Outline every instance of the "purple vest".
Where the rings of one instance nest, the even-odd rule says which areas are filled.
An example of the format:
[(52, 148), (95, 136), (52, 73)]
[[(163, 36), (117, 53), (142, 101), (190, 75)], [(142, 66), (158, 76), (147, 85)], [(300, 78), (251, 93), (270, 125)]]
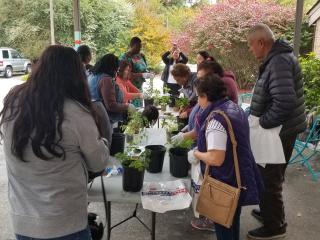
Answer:
[[(205, 133), (206, 129), (206, 121), (210, 121), (212, 119), (219, 121), (227, 131), (228, 135), (225, 159), (224, 163), (219, 167), (210, 166), (210, 175), (216, 179), (233, 186), (237, 187), (234, 165), (232, 146), (229, 135), (227, 124), (223, 116), (216, 114), (211, 115), (210, 119), (207, 118), (213, 110), (221, 110), (226, 113), (230, 120), (234, 131), (237, 144), (237, 150), (242, 186), (246, 188), (241, 191), (239, 206), (254, 205), (259, 203), (259, 197), (263, 187), (263, 183), (252, 153), (250, 144), (248, 120), (243, 110), (236, 104), (229, 100), (222, 99), (216, 102), (207, 107), (202, 113), (197, 122), (198, 142), (198, 150), (202, 152), (207, 152)], [(204, 173), (205, 165), (201, 160), (202, 173)]]

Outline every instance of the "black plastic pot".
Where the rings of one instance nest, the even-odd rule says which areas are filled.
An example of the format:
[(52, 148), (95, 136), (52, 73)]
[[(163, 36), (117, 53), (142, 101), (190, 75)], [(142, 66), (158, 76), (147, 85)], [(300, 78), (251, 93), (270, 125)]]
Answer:
[(152, 98), (150, 99), (144, 99), (144, 107), (146, 107), (150, 105), (153, 105), (154, 103), (154, 99)]
[(178, 129), (179, 131), (185, 127), (188, 123), (188, 118), (179, 118), (179, 116), (177, 116)]
[(144, 169), (141, 171), (140, 171), (135, 168), (127, 167), (128, 166), (123, 166), (123, 173), (122, 178), (123, 182), (122, 183), (123, 189), (124, 191), (133, 192), (137, 192), (141, 190), (143, 185), (144, 175)]
[(162, 171), (164, 158), (166, 150), (166, 148), (162, 145), (147, 145), (145, 148), (149, 150), (151, 152), (149, 165), (147, 169), (148, 172), (153, 173), (158, 173)]
[(175, 105), (176, 98), (172, 96), (170, 98), (169, 107), (174, 107)]
[(113, 133), (112, 135), (112, 139), (110, 151), (110, 155), (115, 155), (115, 154), (120, 152), (124, 152), (125, 142), (125, 134), (121, 133)]
[(172, 148), (169, 150), (170, 166), (170, 172), (172, 175), (173, 176), (178, 178), (187, 177), (188, 175), (189, 165), (190, 165), (188, 161), (188, 149), (184, 148)]

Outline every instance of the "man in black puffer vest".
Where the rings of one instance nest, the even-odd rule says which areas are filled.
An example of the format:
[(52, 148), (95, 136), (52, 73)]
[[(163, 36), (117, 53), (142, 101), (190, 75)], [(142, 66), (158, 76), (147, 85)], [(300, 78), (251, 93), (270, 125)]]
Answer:
[[(293, 49), (285, 42), (281, 40), (275, 40), (273, 33), (267, 25), (263, 24), (258, 24), (251, 29), (248, 36), (248, 45), (250, 50), (257, 59), (262, 62), (260, 66), (258, 79), (255, 86), (250, 109), (250, 114), (259, 118), (259, 122), (262, 128), (269, 129), (282, 125), (280, 136), (286, 161), (288, 162), (292, 154), (294, 144), (298, 133), (303, 132), (306, 128), (306, 120), (303, 90), (303, 83), (301, 71), (297, 58), (293, 55)], [(260, 201), (260, 211), (256, 209), (252, 211), (252, 215), (263, 222), (263, 226), (249, 232), (247, 236), (251, 239), (275, 239), (286, 235), (286, 225), (284, 207), (282, 196), (282, 187), (287, 164), (267, 164), (263, 167), (259, 166), (265, 185), (265, 190), (262, 194)]]

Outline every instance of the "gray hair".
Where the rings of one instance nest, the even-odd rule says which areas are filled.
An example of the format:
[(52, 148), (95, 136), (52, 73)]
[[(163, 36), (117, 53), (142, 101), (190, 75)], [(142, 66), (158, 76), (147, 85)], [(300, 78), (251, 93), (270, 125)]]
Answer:
[(275, 40), (274, 34), (268, 25), (262, 23), (258, 23), (249, 30), (248, 38), (249, 37), (253, 37), (261, 39), (265, 41), (266, 42), (272, 42), (272, 44)]

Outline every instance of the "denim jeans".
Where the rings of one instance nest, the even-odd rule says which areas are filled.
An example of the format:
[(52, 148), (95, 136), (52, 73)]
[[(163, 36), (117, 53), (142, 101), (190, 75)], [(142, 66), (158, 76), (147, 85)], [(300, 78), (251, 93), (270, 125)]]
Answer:
[(221, 225), (215, 223), (215, 227), (217, 240), (239, 240), (240, 238), (240, 221), (241, 207), (238, 207), (234, 216), (233, 223), (231, 227), (229, 228), (227, 228)]
[(55, 238), (46, 239), (34, 238), (20, 235), (16, 234), (16, 240), (91, 240), (91, 235), (89, 227), (87, 227), (87, 228), (81, 231), (67, 235)]

